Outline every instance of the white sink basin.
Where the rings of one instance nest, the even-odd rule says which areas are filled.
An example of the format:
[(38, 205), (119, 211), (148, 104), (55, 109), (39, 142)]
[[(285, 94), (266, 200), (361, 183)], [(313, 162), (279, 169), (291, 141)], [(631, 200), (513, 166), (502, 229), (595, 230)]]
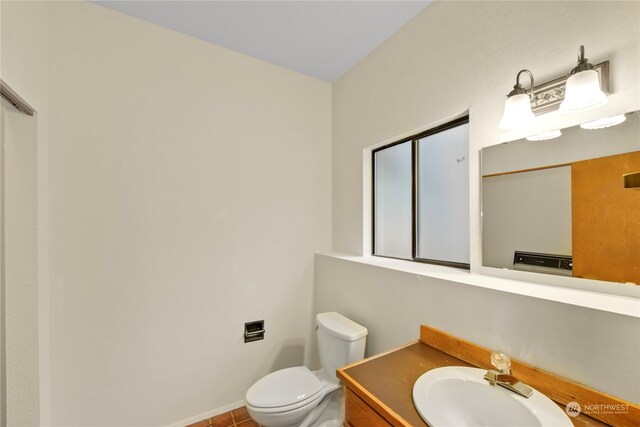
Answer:
[(483, 378), (487, 370), (465, 367), (444, 367), (431, 370), (418, 378), (413, 388), (413, 399), (415, 407), (426, 423), (433, 427), (448, 426), (500, 426), (509, 427), (518, 426), (573, 427), (572, 422), (561, 408), (536, 389), (528, 399), (500, 386), (492, 386)]

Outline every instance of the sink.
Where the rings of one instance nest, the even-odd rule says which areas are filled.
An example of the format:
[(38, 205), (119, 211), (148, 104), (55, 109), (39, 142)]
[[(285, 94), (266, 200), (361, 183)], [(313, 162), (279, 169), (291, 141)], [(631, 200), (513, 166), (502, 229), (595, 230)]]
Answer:
[(536, 426), (573, 427), (572, 422), (561, 408), (546, 396), (534, 389), (530, 397), (526, 398), (500, 386), (492, 386), (483, 378), (487, 370), (465, 367), (444, 367), (431, 370), (419, 377), (413, 388), (413, 399), (415, 407), (426, 423), (433, 427), (448, 426), (495, 426), (514, 427)]

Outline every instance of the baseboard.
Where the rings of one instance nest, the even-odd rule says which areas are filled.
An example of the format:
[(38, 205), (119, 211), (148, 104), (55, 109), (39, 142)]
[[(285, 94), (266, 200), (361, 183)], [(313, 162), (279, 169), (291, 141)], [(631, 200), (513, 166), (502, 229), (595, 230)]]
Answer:
[(184, 427), (202, 420), (213, 417), (240, 407), (244, 406), (244, 401), (237, 401), (239, 402), (232, 403), (216, 409), (211, 410), (189, 418), (176, 422), (166, 427)]

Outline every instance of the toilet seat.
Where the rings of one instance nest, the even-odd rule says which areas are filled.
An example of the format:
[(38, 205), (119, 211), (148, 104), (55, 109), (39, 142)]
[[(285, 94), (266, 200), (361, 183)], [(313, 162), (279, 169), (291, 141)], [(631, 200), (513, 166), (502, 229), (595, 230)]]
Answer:
[(246, 393), (246, 403), (256, 410), (265, 413), (278, 413), (291, 411), (308, 405), (312, 406), (321, 400), (324, 395), (322, 382), (305, 366), (300, 366), (276, 371), (264, 377), (255, 383)]

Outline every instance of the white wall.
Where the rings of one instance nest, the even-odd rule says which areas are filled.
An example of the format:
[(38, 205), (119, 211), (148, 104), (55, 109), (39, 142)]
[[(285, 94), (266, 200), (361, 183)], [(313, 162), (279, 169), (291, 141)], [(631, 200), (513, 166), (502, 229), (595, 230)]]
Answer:
[[(481, 255), (479, 207), (479, 149), (534, 132), (567, 126), (590, 119), (640, 108), (639, 74), (640, 4), (635, 2), (434, 2), (333, 86), (333, 251), (355, 254), (365, 253), (367, 207), (363, 208), (363, 149), (446, 121), (470, 109), (471, 271), (480, 269)], [(418, 337), (418, 324), (426, 323), (491, 348), (503, 349), (516, 357), (626, 399), (639, 402), (640, 322), (633, 318), (459, 284), (320, 256), (316, 271), (317, 311), (337, 310), (370, 328), (369, 355)], [(608, 58), (611, 62), (613, 92), (606, 107), (565, 117), (554, 113), (540, 118), (538, 129), (504, 132), (497, 130), (505, 99), (520, 69), (529, 68), (540, 83), (567, 73), (574, 65), (578, 45), (585, 44), (587, 56), (594, 64)]]
[[(572, 256), (571, 166), (553, 168), (486, 177), (482, 178), (483, 226), (483, 266), (514, 269), (514, 256), (516, 251), (533, 252), (546, 254)], [(554, 273), (559, 274), (572, 272), (548, 270)]]
[[(334, 201), (333, 246), (336, 251), (362, 254), (362, 149), (443, 122), (470, 109), (471, 243), (472, 264), (479, 265), (480, 257), (478, 194), (478, 150), (482, 147), (525, 136), (536, 131), (568, 126), (594, 118), (638, 109), (640, 105), (638, 2), (434, 2), (333, 85), (333, 191)], [(579, 44), (585, 45), (587, 57), (594, 63), (610, 59), (613, 90), (608, 105), (568, 117), (555, 113), (539, 117), (540, 124), (534, 129), (507, 132), (498, 130), (497, 124), (503, 111), (505, 95), (512, 89), (517, 71), (530, 67), (539, 83), (567, 73), (575, 64)]]
[[(3, 74), (26, 99), (44, 106), (39, 117), (52, 125), (39, 141), (51, 143), (38, 172), (49, 178), (39, 183), (49, 208), (38, 238), (46, 234), (49, 241), (51, 289), (43, 318), (51, 336), (41, 336), (41, 345), (51, 352), (51, 369), (41, 377), (42, 403), (51, 398), (50, 416), (43, 413), (44, 425), (158, 425), (205, 417), (239, 402), (250, 384), (272, 370), (309, 361), (309, 340), (312, 336), (313, 252), (330, 249), (331, 88), (328, 84), (84, 2), (3, 4)], [(241, 340), (244, 321), (266, 320), (266, 340), (245, 345)], [(45, 77), (20, 74), (18, 65), (27, 65), (33, 55), (41, 62), (34, 68)], [(21, 32), (43, 22), (39, 40), (20, 41)]]
[(419, 338), (419, 325), (426, 324), (540, 367), (573, 380), (636, 403), (640, 401), (639, 381), (640, 339), (638, 319), (606, 312), (448, 281), (342, 259), (332, 256), (316, 255), (317, 311), (335, 310), (368, 328), (366, 355), (373, 355)]

